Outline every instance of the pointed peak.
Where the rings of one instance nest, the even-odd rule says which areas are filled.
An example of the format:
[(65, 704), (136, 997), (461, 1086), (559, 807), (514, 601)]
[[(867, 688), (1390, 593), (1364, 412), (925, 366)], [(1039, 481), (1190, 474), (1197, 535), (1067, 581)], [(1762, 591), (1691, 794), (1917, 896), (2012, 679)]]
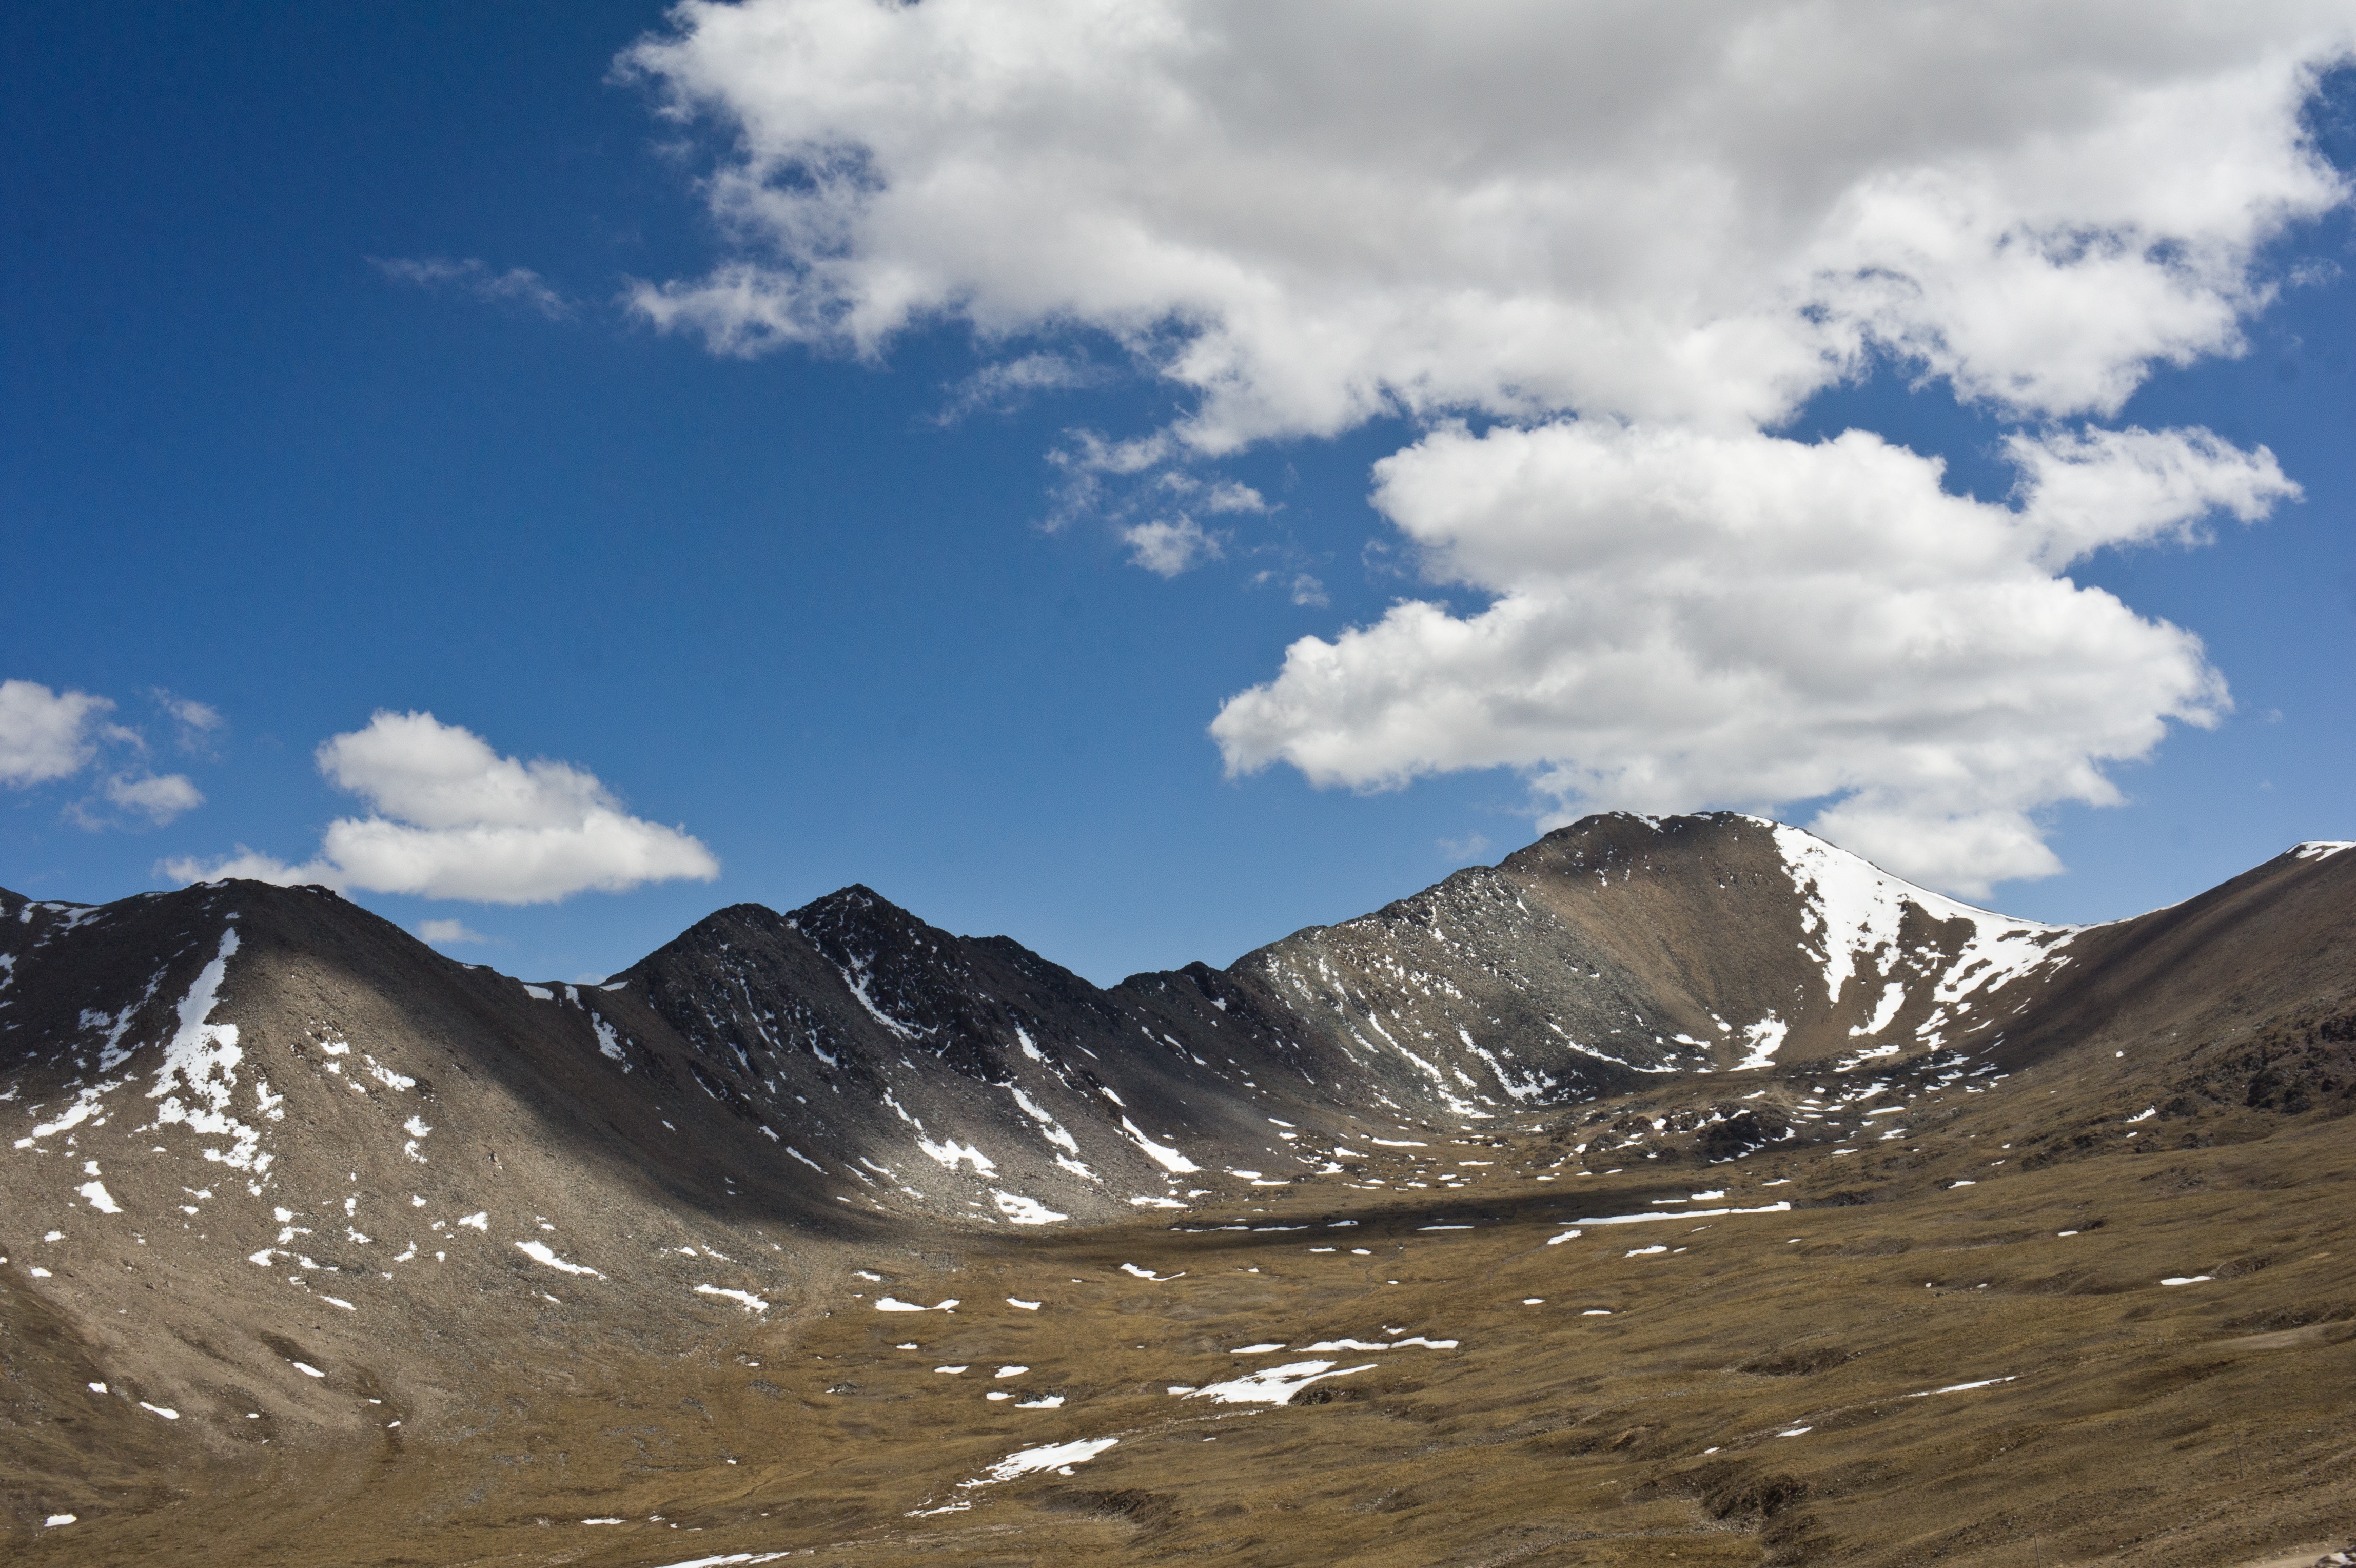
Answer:
[(863, 885), (853, 884), (797, 908), (786, 917), (786, 923), (835, 963), (873, 963), (880, 953), (897, 952), (910, 955), (954, 952), (960, 945), (958, 938), (931, 925)]
[(914, 919), (911, 913), (862, 883), (853, 883), (814, 899), (792, 911), (787, 918), (798, 921), (805, 915), (821, 915), (836, 911), (876, 911), (886, 917), (896, 916)]
[(906, 908), (896, 904), (862, 884), (852, 884), (812, 900), (787, 914), (786, 922), (812, 940), (823, 942), (825, 937), (854, 932), (886, 933), (901, 940), (926, 934), (945, 937)]

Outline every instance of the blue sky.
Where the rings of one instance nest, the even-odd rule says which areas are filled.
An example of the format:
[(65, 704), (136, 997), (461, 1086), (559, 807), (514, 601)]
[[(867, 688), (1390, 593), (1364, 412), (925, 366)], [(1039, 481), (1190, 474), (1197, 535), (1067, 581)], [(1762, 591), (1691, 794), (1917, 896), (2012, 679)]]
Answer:
[[(1987, 392), (2001, 355), (1924, 349), (1921, 326), (1882, 326), (1844, 374), (1729, 417), (1563, 372), (1559, 392), (1487, 387), (1460, 344), (1382, 361), (1391, 328), (1365, 328), (1374, 375), (1430, 389), (1351, 412), (1279, 382), (1280, 329), (1231, 332), (1238, 370), (1214, 385), (1173, 359), (1211, 295), (1112, 302), (1085, 267), (1043, 292), (983, 269), (865, 342), (827, 322), (874, 298), (870, 276), (813, 287), (823, 264), (714, 194), (747, 160), (716, 102), (758, 118), (760, 58), (732, 48), (717, 78), (685, 55), (625, 78), (616, 58), (665, 19), (648, 5), (23, 6), (0, 22), (10, 78), (0, 191), (6, 210), (0, 678), (107, 699), (73, 771), (0, 788), (0, 886), (89, 902), (174, 884), (163, 863), (254, 852), (294, 866), (364, 800), (325, 777), (314, 753), (383, 712), (429, 712), (509, 757), (557, 760), (600, 781), (623, 816), (694, 836), (720, 872), (531, 903), (347, 888), (395, 921), (455, 920), (487, 939), (448, 950), (534, 977), (610, 972), (725, 902), (790, 906), (858, 880), (952, 930), (1007, 934), (1099, 981), (1200, 957), (1218, 963), (1305, 923), (1346, 918), (1514, 847), (1582, 804), (1747, 805), (1837, 828), (1844, 799), (1899, 800), (1852, 841), (1884, 862), (1920, 822), (2011, 812), (2066, 870), (2023, 878), (2025, 849), (1935, 861), (1951, 886), (1985, 875), (1999, 908), (2054, 919), (2106, 919), (2187, 897), (2304, 838), (2356, 836), (2356, 253), (2346, 204), (2313, 198), (2248, 246), (2237, 349), (2138, 357), (2123, 403)], [(1953, 800), (1868, 763), (1828, 775), (1758, 739), (1757, 777), (1689, 762), (1669, 783), (1634, 784), (1575, 713), (1535, 741), (1426, 734), (1312, 749), (1333, 713), (1267, 714), (1226, 753), (1260, 768), (1231, 779), (1208, 726), (1238, 694), (1276, 682), (1290, 646), (1376, 626), (1407, 599), (1468, 623), (1503, 601), (1569, 592), (1525, 564), (1419, 571), (1413, 540), (1503, 538), (1369, 497), (1387, 459), (1400, 497), (1459, 431), (1463, 462), (1569, 414), (1730, 442), (1728, 460), (1857, 428), (1945, 464), (1948, 492), (2019, 505), (2008, 434), (2205, 428), (2241, 455), (2264, 446), (2301, 496), (2259, 495), (2251, 523), (2210, 506), (2273, 481), (2220, 457), (2158, 532), (2096, 546), (2053, 570), (2196, 636), (2232, 698), (2103, 696), (2166, 732), (2143, 757), (2095, 757), (2121, 803), (2094, 807), (2036, 779)], [(793, 281), (820, 321), (755, 354), (723, 351), (725, 324), (629, 304), (636, 285), (692, 292), (734, 262)], [(1006, 236), (948, 208), (915, 209), (900, 233), (855, 231), (832, 252), (883, 264), (982, 252)], [(1364, 288), (1291, 239), (1251, 242), (1311, 304)], [(1082, 432), (1164, 441), (1163, 455), (1075, 492)], [(2332, 166), (2351, 167), (2351, 88), (2344, 70), (2304, 112)], [(1181, 515), (1206, 544), (1165, 577), (1132, 530)], [(204, 799), (177, 811), (107, 799), (107, 783), (172, 776)], [(876, 140), (860, 177), (916, 188), (920, 153)], [(1030, 354), (1055, 382), (1018, 396), (973, 378)], [(1002, 155), (1017, 176), (1076, 134), (1069, 119)], [(1286, 83), (1288, 42), (1236, 37), (1233, 50)], [(838, 86), (912, 70), (818, 51)], [(662, 92), (691, 81), (702, 118), (664, 118)], [(1378, 147), (1350, 152), (1377, 177), (1414, 161)], [(220, 722), (190, 733), (171, 702), (205, 703)], [(2152, 716), (2207, 700), (2213, 728)], [(1217, 486), (1258, 499), (1220, 511)]]

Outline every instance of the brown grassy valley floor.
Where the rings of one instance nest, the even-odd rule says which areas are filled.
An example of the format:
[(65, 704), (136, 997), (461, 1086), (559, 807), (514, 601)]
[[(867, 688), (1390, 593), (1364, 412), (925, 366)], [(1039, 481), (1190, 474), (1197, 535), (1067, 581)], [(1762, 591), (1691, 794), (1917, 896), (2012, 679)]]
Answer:
[[(2349, 1121), (2303, 1119), (2251, 1142), (2111, 1153), (2024, 1171), (1991, 1163), (2034, 1082), (1907, 1148), (1580, 1175), (1556, 1123), (1374, 1154), (1358, 1179), (1226, 1189), (1190, 1214), (1039, 1238), (944, 1232), (847, 1251), (790, 1316), (653, 1354), (579, 1331), (552, 1305), (467, 1386), (423, 1398), (350, 1359), (323, 1369), (366, 1429), (343, 1441), (186, 1448), (129, 1401), (75, 1396), (95, 1372), (9, 1282), (11, 1415), (44, 1506), (80, 1512), (74, 1530), (16, 1534), (10, 1555), (26, 1563), (652, 1564), (792, 1556), (862, 1563), (1213, 1560), (1246, 1563), (2241, 1563), (2341, 1542), (2356, 1512), (2356, 1233)], [(1337, 1371), (1278, 1405), (1171, 1393), (1313, 1359)], [(1114, 1439), (1091, 1458), (1000, 1481), (990, 1471), (1015, 1452)], [(1794, 1209), (1612, 1225), (1571, 1222), (1655, 1208), (1758, 1208), (1787, 1199)], [(1441, 1341), (1375, 1350), (1308, 1348), (1342, 1339)], [(1398, 1189), (1447, 1168), (1462, 1188)], [(878, 1311), (885, 1296), (955, 1311)]]

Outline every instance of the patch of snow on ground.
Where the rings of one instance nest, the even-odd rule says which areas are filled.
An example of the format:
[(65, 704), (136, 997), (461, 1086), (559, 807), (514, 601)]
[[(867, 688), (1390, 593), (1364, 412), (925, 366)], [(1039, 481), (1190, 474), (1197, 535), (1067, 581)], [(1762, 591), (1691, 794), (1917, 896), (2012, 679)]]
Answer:
[(544, 1243), (538, 1240), (515, 1241), (516, 1248), (541, 1263), (569, 1274), (603, 1278), (599, 1272), (588, 1266), (569, 1262), (562, 1259)]
[(1818, 955), (1829, 1005), (1837, 1007), (1848, 981), (1858, 972), (1858, 961), (1883, 949), (1896, 950), (1904, 905), (1912, 886), (1884, 875), (1866, 861), (1799, 829), (1778, 824), (1772, 834), (1795, 886), (1803, 893), (1803, 930), (1823, 949)]
[(1665, 1210), (1617, 1216), (1582, 1218), (1577, 1222), (1581, 1225), (1624, 1224), (1660, 1220), (1782, 1212), (1789, 1210), (1792, 1206), (1788, 1199), (1766, 1206), (1754, 1208), (1732, 1208), (1694, 1210)]
[(2324, 860), (2339, 853), (2356, 847), (2356, 841), (2308, 841), (2297, 845), (2293, 853), (2300, 859)]
[(1451, 1349), (1459, 1347), (1456, 1339), (1434, 1340), (1418, 1336), (1379, 1343), (1369, 1343), (1349, 1338), (1320, 1342), (1302, 1348), (1309, 1352), (1370, 1351), (1413, 1346), (1437, 1349)]
[(1771, 1014), (1742, 1030), (1743, 1042), (1748, 1048), (1746, 1057), (1736, 1064), (1735, 1071), (1770, 1068), (1773, 1065), (1775, 1054), (1788, 1035), (1789, 1025)]
[(1019, 1087), (1009, 1086), (1013, 1099), (1019, 1109), (1042, 1125), (1044, 1137), (1051, 1144), (1074, 1155), (1078, 1154), (1078, 1146), (1075, 1138), (1060, 1125), (1052, 1114), (1033, 1102)]
[(82, 1185), (78, 1190), (92, 1208), (104, 1214), (119, 1214), (123, 1211), (119, 1204), (113, 1199), (101, 1181), (93, 1180)]
[(1933, 1395), (1983, 1389), (2017, 1380), (2017, 1375), (2013, 1375), (1958, 1384), (1907, 1394), (1907, 1398), (1929, 1397)]
[(1287, 1403), (1300, 1390), (1326, 1378), (1345, 1376), (1375, 1368), (1375, 1362), (1335, 1370), (1332, 1361), (1313, 1360), (1289, 1363), (1266, 1369), (1235, 1379), (1198, 1388), (1181, 1398), (1207, 1398), (1221, 1403)]
[(1065, 1404), (1065, 1395), (1044, 1395), (1036, 1400), (1016, 1402), (1015, 1409), (1059, 1409)]
[(1066, 1443), (1018, 1451), (989, 1468), (982, 1477), (959, 1484), (969, 1488), (1007, 1481), (1028, 1473), (1063, 1469), (1092, 1459), (1119, 1443), (1118, 1438), (1076, 1440)]
[(1167, 1276), (1159, 1275), (1148, 1270), (1130, 1263), (1122, 1263), (1119, 1267), (1121, 1271), (1139, 1278), (1158, 1283), (1163, 1283), (1185, 1276), (1183, 1272)]
[(1893, 980), (1888, 983), (1871, 1018), (1864, 1025), (1852, 1026), (1848, 1032), (1851, 1037), (1877, 1036), (1886, 1029), (1901, 1009), (1905, 999), (1905, 988), (1902, 982)]
[(992, 1189), (991, 1196), (996, 1205), (1011, 1222), (1019, 1225), (1042, 1225), (1066, 1220), (1070, 1216), (1048, 1208), (1037, 1200), (1026, 1196)]
[(872, 1017), (894, 1036), (905, 1041), (914, 1042), (933, 1032), (916, 1028), (884, 1012), (873, 1000), (868, 989), (868, 960), (854, 957), (850, 969), (838, 968), (848, 988)]
[(977, 1176), (989, 1176), (996, 1174), (996, 1163), (972, 1144), (961, 1144), (952, 1138), (936, 1144), (919, 1134), (917, 1144), (922, 1152), (947, 1168), (954, 1170), (960, 1161), (970, 1161)]
[[(154, 1124), (184, 1124), (199, 1135), (230, 1139), (229, 1150), (204, 1149), (204, 1157), (260, 1174), (268, 1167), (272, 1156), (259, 1152), (262, 1133), (228, 1114), (242, 1054), (236, 1025), (208, 1023), (226, 972), (227, 961), (239, 950), (240, 940), (234, 926), (224, 930), (217, 955), (206, 965), (177, 1008), (179, 1025), (165, 1049), (165, 1058), (147, 1098), (161, 1101)], [(175, 1090), (176, 1082), (187, 1090), (190, 1103), (185, 1103)]]
[(723, 1297), (736, 1301), (749, 1313), (766, 1313), (770, 1304), (752, 1293), (715, 1286), (708, 1283), (699, 1283), (694, 1288), (696, 1294)]
[(401, 1092), (405, 1092), (414, 1088), (415, 1079), (397, 1072), (377, 1062), (372, 1056), (365, 1058), (369, 1073), (386, 1088)]
[(2005, 917), (1953, 900), (1883, 874), (1867, 862), (1799, 829), (1778, 824), (1772, 833), (1795, 885), (1804, 888), (1804, 925), (1823, 946), (1824, 977), (1829, 1000), (1836, 1005), (1848, 979), (1859, 972), (1858, 961), (1886, 947), (1895, 953), (1904, 906), (1913, 904), (1934, 922), (1969, 921), (1974, 932), (1939, 979), (1933, 999), (1944, 1008), (1977, 991), (1991, 991), (2042, 964), (2079, 929)]
[(1121, 1118), (1121, 1127), (1146, 1155), (1173, 1174), (1188, 1174), (1197, 1172), (1202, 1168), (1175, 1148), (1156, 1143), (1136, 1126), (1129, 1116)]
[(1010, 1297), (1005, 1299), (1008, 1305), (1023, 1310), (1031, 1311), (1040, 1310), (1043, 1304), (1037, 1301), (1026, 1301), (1016, 1298)]
[(74, 1103), (51, 1121), (37, 1124), (27, 1137), (16, 1140), (14, 1147), (23, 1149), (31, 1146), (38, 1141), (79, 1126), (98, 1112), (100, 1097), (122, 1086), (125, 1080), (102, 1081), (80, 1090)]

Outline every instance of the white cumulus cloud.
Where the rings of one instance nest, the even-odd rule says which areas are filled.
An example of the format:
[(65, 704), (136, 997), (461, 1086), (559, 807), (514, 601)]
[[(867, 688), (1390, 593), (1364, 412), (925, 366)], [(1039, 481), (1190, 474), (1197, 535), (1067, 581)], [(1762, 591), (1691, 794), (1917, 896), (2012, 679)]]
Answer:
[(76, 691), (57, 692), (40, 683), (16, 679), (0, 681), (0, 782), (16, 789), (70, 777), (90, 763), (96, 755), (102, 717), (115, 705), (108, 699)]
[(452, 918), (428, 918), (419, 922), (416, 928), (417, 933), (423, 940), (434, 946), (474, 945), (486, 943), (493, 940), (467, 927), (462, 920)]
[[(735, 248), (705, 275), (635, 285), (629, 302), (647, 320), (736, 355), (801, 342), (876, 357), (908, 328), (962, 319), (986, 342), (1096, 332), (1193, 398), (1172, 427), (1120, 439), (1083, 433), (1059, 454), (1073, 505), (1100, 502), (1105, 477), (1194, 467), (1257, 441), (1334, 434), (1386, 413), (1422, 422), (1423, 436), (1378, 467), (1377, 504), (1424, 552), (1430, 578), (1486, 604), (1402, 603), (1378, 624), (1296, 644), (1274, 679), (1230, 702), (1214, 729), (1232, 768), (1284, 759), (1321, 780), (1366, 786), (1451, 768), (1518, 766), (1538, 781), (1539, 806), (1835, 800), (1818, 825), (1905, 870), (1963, 890), (2055, 867), (2030, 814), (2052, 802), (2114, 799), (2102, 768), (2150, 751), (2170, 721), (2212, 723), (2229, 699), (2195, 639), (2061, 575), (2100, 547), (2195, 541), (2213, 515), (2253, 520), (2293, 490), (2269, 456), (2199, 432), (2103, 429), (2155, 367), (2242, 351), (2244, 324), (2273, 296), (2264, 248), (2349, 195), (2301, 129), (2300, 110), (2356, 37), (2344, 0), (1879, 4), (1879, 0), (1716, 0), (1655, 7), (1541, 0), (1331, 8), (1215, 0), (688, 0), (622, 60), (677, 119), (715, 128), (723, 148), (702, 188)], [(1946, 497), (1933, 463), (1863, 434), (1809, 446), (1773, 435), (1811, 396), (1889, 360), (2014, 424), (2015, 505)], [(1120, 523), (1137, 564), (1173, 576), (1219, 542), (1183, 514)], [(1468, 414), (1507, 422), (1480, 437), (1446, 425)]]
[[(1820, 444), (1579, 420), (1526, 430), (1440, 431), (1377, 465), (1376, 505), (1424, 549), (1430, 575), (1480, 590), (1487, 605), (1464, 614), (1426, 600), (1399, 603), (1375, 625), (1292, 644), (1276, 678), (1229, 701), (1212, 727), (1232, 770), (1286, 760), (1318, 783), (1376, 789), (1450, 768), (1527, 768), (1560, 812), (1590, 806), (1663, 810), (1847, 797), (1817, 824), (1900, 873), (1983, 894), (1989, 881), (2056, 869), (2025, 811), (2034, 801), (2115, 800), (2100, 763), (2147, 755), (2170, 719), (2213, 724), (2227, 698), (2196, 637), (2051, 572), (2098, 544), (2179, 528), (2218, 507), (2253, 513), (2290, 489), (2269, 455), (2244, 455), (2205, 437), (2124, 433), (2113, 443), (2023, 444), (2024, 492), (2018, 509), (1946, 493), (1939, 464), (1859, 431)], [(2095, 516), (2112, 519), (2111, 535), (2089, 534)]]
[(305, 883), (498, 904), (550, 903), (585, 890), (623, 891), (650, 881), (713, 879), (719, 864), (701, 843), (682, 830), (628, 816), (596, 778), (566, 763), (502, 757), (478, 736), (423, 713), (380, 712), (364, 729), (332, 736), (316, 750), (317, 766), (332, 783), (367, 801), (372, 814), (332, 822), (313, 861), (292, 865), (240, 846), (236, 855), (209, 864), (187, 858), (166, 863), (169, 874), (186, 882), (241, 876), (288, 884)]
[(1110, 331), (1205, 400), (1185, 434), (1214, 449), (1267, 435), (1339, 431), (1386, 407), (1587, 411), (1725, 424), (1770, 423), (1849, 369), (1862, 344), (1887, 344), (1980, 394), (2047, 414), (2115, 409), (2152, 359), (2182, 360), (2234, 347), (2255, 243), (2341, 194), (2296, 119), (2317, 65), (2348, 49), (2351, 24), (2337, 0), (1893, 5), (1731, 0), (1662, 8), (1525, 0), (1332, 8), (1212, 0), (690, 1), (623, 59), (679, 115), (714, 115), (733, 143), (707, 191), (746, 248), (707, 277), (637, 288), (641, 313), (733, 352), (825, 338), (873, 352), (910, 324), (951, 312), (996, 335), (1075, 320)]

